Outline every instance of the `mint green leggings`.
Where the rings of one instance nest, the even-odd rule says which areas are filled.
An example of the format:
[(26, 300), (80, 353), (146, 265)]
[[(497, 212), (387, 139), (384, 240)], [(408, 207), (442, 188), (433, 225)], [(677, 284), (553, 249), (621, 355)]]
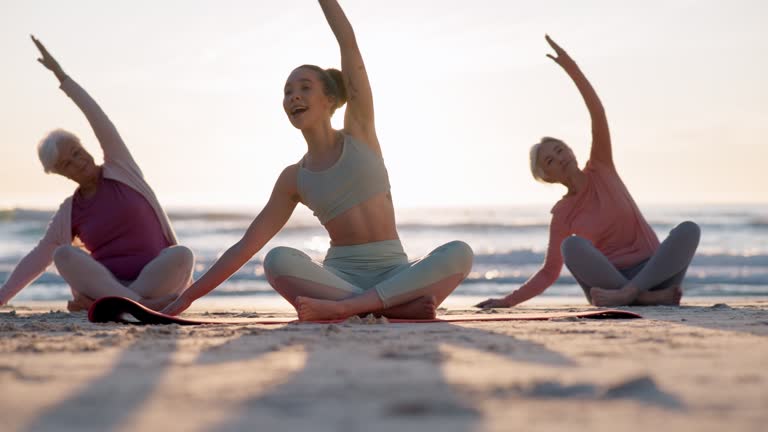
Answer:
[[(271, 286), (293, 305), (297, 296), (335, 300), (339, 300), (360, 294), (370, 289), (375, 289), (385, 308), (404, 303), (425, 295), (431, 295), (436, 283), (454, 277), (455, 283), (450, 292), (468, 275), (472, 266), (473, 252), (465, 242), (453, 241), (439, 247), (421, 259), (409, 262), (399, 240), (388, 240), (358, 245), (330, 247), (322, 264), (312, 261), (310, 257), (299, 250), (287, 247), (276, 247), (267, 254), (264, 261), (264, 271)], [(440, 301), (448, 294), (444, 292)], [(445, 285), (440, 289), (445, 292)]]

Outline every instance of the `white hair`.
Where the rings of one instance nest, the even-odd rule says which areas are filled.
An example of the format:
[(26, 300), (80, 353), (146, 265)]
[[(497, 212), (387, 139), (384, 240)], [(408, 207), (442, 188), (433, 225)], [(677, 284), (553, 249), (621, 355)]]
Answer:
[(541, 182), (552, 183), (552, 181), (547, 178), (544, 172), (542, 167), (538, 164), (538, 157), (542, 144), (549, 142), (555, 142), (559, 143), (564, 144), (562, 141), (556, 138), (548, 137), (543, 137), (540, 141), (532, 146), (530, 150), (530, 169), (534, 179)]
[(54, 165), (58, 162), (59, 152), (58, 144), (63, 141), (68, 140), (80, 143), (79, 138), (70, 132), (61, 129), (57, 129), (50, 132), (39, 143), (37, 147), (39, 158), (46, 173), (54, 172)]

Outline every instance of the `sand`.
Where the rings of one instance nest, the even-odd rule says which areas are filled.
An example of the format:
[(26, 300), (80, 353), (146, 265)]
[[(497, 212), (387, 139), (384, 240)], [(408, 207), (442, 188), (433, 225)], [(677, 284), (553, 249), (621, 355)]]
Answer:
[[(393, 324), (365, 320), (343, 324), (233, 325), (192, 327), (89, 324), (84, 313), (62, 313), (63, 304), (22, 303), (0, 309), (0, 431), (180, 430), (189, 431), (247, 430), (272, 431), (443, 431), (578, 430), (603, 431), (763, 431), (768, 429), (768, 299), (730, 300), (724, 302), (690, 301), (683, 307), (627, 308), (646, 317), (642, 320), (563, 320), (447, 324)], [(236, 303), (196, 304), (187, 316), (212, 318), (293, 316), (286, 307), (244, 309)], [(585, 310), (589, 308), (576, 302), (572, 305), (533, 304), (496, 314)], [(441, 314), (468, 313), (453, 306)]]

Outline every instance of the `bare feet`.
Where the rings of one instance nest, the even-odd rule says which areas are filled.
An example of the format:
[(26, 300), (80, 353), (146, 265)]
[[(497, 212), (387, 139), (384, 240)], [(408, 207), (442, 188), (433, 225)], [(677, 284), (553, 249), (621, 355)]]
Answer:
[(638, 296), (639, 292), (637, 288), (630, 286), (625, 286), (619, 289), (609, 290), (595, 287), (591, 288), (590, 293), (592, 300), (592, 304), (596, 306), (620, 306), (632, 304)]
[(94, 300), (88, 297), (73, 291), (73, 300), (67, 301), (67, 308), (69, 312), (76, 312), (86, 310), (88, 310), (92, 304), (93, 304)]
[(680, 285), (675, 285), (664, 289), (658, 290), (641, 292), (637, 297), (634, 304), (650, 306), (657, 305), (670, 305), (679, 306), (682, 295), (682, 289)]
[(375, 315), (381, 315), (388, 318), (399, 319), (422, 319), (427, 320), (436, 318), (436, 298), (433, 296), (423, 296), (409, 302), (384, 309), (375, 313)]
[(317, 299), (300, 296), (295, 298), (295, 305), (298, 315), (300, 321), (317, 321), (341, 319), (348, 318), (350, 315), (339, 301)]

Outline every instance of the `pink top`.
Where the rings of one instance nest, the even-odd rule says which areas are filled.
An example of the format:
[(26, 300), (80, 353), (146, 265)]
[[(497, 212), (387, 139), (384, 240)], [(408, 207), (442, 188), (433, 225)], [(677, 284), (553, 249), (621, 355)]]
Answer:
[[(103, 151), (104, 161), (102, 168), (103, 178), (112, 179), (133, 189), (146, 199), (161, 226), (164, 237), (171, 246), (177, 244), (177, 239), (166, 214), (119, 134), (114, 125), (99, 106), (84, 89), (68, 77), (59, 87), (72, 99), (88, 120)], [(63, 245), (80, 245), (74, 242), (75, 238), (72, 231), (72, 197), (68, 197), (62, 203), (50, 222), (45, 234), (36, 246), (21, 260), (0, 289), (0, 304), (5, 304), (16, 294), (43, 273), (52, 262), (56, 248)]]
[(120, 182), (102, 177), (95, 195), (86, 199), (77, 191), (73, 197), (72, 212), (72, 233), (81, 240), (94, 259), (102, 264), (119, 280), (135, 280), (145, 265), (158, 256), (161, 251), (171, 245), (164, 235), (157, 217), (145, 198), (141, 194)]
[(591, 159), (583, 170), (587, 177), (586, 185), (577, 195), (563, 197), (552, 209), (549, 242), (543, 267), (513, 294), (520, 303), (539, 294), (554, 283), (559, 276), (563, 265), (561, 244), (569, 236), (574, 234), (591, 241), (596, 248), (604, 254), (613, 265), (620, 269), (630, 267), (650, 257), (658, 248), (660, 243), (656, 235), (641, 213), (613, 166)]

